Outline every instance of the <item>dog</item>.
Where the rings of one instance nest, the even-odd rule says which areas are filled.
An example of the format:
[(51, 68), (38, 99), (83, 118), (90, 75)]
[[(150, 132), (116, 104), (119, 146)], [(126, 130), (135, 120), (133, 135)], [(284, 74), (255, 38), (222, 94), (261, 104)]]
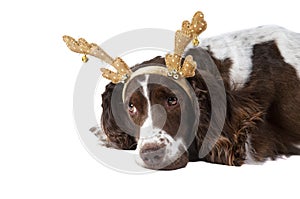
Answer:
[[(107, 146), (123, 150), (136, 150), (139, 155), (137, 162), (144, 167), (157, 170), (171, 170), (185, 167), (189, 161), (203, 161), (220, 164), (238, 166), (245, 164), (261, 163), (267, 160), (274, 160), (280, 156), (300, 155), (300, 34), (292, 32), (277, 26), (262, 26), (256, 28), (226, 34), (202, 40), (200, 47), (192, 48), (185, 51), (185, 57), (192, 55), (197, 64), (197, 69), (193, 77), (186, 78), (193, 91), (193, 96), (189, 96), (182, 88), (174, 86), (167, 78), (146, 74), (137, 76), (131, 84), (132, 90), (121, 95), (124, 85), (109, 83), (102, 95), (102, 105), (103, 111), (101, 119), (102, 129), (92, 127), (91, 131)], [(151, 65), (166, 67), (165, 59), (159, 56), (140, 64), (135, 65), (131, 70), (136, 71)], [(212, 107), (212, 98), (213, 94), (219, 95), (220, 87), (224, 88), (225, 98), (218, 100)], [(209, 128), (213, 129), (212, 135), (208, 135)], [(208, 152), (200, 155), (204, 148)], [(118, 113), (114, 114), (112, 109), (117, 109)], [(224, 114), (224, 123), (220, 116)], [(119, 94), (113, 95), (114, 91)]]

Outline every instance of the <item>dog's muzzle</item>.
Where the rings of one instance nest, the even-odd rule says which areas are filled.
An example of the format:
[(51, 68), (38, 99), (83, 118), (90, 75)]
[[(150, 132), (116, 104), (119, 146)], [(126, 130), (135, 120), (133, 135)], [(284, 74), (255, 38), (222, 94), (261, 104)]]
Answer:
[(164, 169), (170, 169), (174, 167), (178, 168), (186, 165), (188, 161), (187, 151), (181, 139), (174, 140), (171, 136), (164, 131), (160, 130), (152, 136), (144, 138), (140, 138), (138, 145), (139, 155), (140, 159), (138, 163), (142, 166), (151, 169), (161, 170)]

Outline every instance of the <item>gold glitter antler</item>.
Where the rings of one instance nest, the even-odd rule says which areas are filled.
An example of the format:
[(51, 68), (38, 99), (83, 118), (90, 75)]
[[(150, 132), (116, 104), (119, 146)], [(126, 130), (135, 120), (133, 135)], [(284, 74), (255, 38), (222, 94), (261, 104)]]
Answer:
[(206, 29), (207, 25), (206, 21), (204, 20), (204, 16), (202, 12), (199, 11), (195, 13), (191, 22), (187, 21), (183, 21), (181, 30), (176, 31), (175, 38), (175, 46), (174, 53), (173, 55), (169, 54), (166, 55), (165, 60), (169, 71), (168, 75), (174, 77), (172, 78), (178, 79), (180, 75), (184, 77), (191, 77), (195, 75), (196, 64), (193, 60), (192, 56), (187, 56), (181, 68), (181, 64), (182, 54), (189, 43), (193, 40), (193, 42), (194, 46), (198, 46), (199, 42), (197, 38), (199, 34), (200, 34)]
[(63, 39), (69, 49), (74, 52), (84, 54), (83, 61), (86, 62), (87, 60), (86, 55), (90, 55), (96, 57), (105, 62), (113, 66), (117, 71), (116, 73), (110, 70), (103, 68), (100, 69), (102, 73), (102, 76), (112, 81), (112, 83), (116, 84), (120, 82), (124, 82), (129, 76), (131, 73), (131, 71), (127, 64), (120, 58), (118, 57), (115, 59), (111, 58), (107, 53), (96, 44), (94, 43), (88, 43), (85, 39), (81, 38), (80, 37), (77, 41), (73, 38), (69, 36), (63, 36)]

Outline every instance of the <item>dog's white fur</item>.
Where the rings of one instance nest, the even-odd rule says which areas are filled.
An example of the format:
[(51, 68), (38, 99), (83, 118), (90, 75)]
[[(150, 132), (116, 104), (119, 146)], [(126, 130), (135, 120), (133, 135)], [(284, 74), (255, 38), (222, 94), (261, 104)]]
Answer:
[(229, 58), (234, 62), (230, 70), (230, 76), (232, 87), (234, 84), (237, 88), (241, 88), (248, 79), (250, 74), (252, 70), (252, 61), (251, 59), (253, 47), (256, 44), (274, 40), (276, 42), (279, 49), (286, 62), (294, 66), (297, 71), (299, 78), (300, 76), (300, 34), (290, 31), (281, 27), (275, 26), (261, 26), (256, 28), (225, 34), (218, 36), (210, 38), (205, 39), (201, 41), (201, 47), (205, 49), (210, 50), (217, 59), (223, 60)]
[(148, 83), (149, 75), (145, 75), (145, 80), (139, 82), (143, 90), (143, 94), (147, 101), (147, 106), (148, 114), (146, 119), (141, 127), (140, 132), (140, 137), (144, 137), (151, 136), (153, 131), (153, 123), (151, 109), (151, 105), (149, 96)]

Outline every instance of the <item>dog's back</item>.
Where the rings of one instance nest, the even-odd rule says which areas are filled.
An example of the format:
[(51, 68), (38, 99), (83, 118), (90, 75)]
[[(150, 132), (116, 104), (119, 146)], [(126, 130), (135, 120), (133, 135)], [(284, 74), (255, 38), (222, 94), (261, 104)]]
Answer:
[(258, 160), (262, 160), (268, 157), (274, 158), (278, 155), (285, 155), (300, 154), (300, 67), (300, 34), (289, 31), (280, 27), (268, 26), (264, 26), (253, 29), (228, 34), (203, 40), (200, 49), (191, 49), (186, 54), (192, 54), (197, 62), (198, 66), (204, 65), (208, 62), (203, 60), (203, 49), (211, 55), (217, 65), (225, 84), (233, 95), (240, 99), (245, 98), (251, 98), (257, 103), (264, 114), (262, 118), (264, 121), (257, 126), (257, 130), (249, 132), (248, 139), (248, 148), (252, 151), (251, 158)]

